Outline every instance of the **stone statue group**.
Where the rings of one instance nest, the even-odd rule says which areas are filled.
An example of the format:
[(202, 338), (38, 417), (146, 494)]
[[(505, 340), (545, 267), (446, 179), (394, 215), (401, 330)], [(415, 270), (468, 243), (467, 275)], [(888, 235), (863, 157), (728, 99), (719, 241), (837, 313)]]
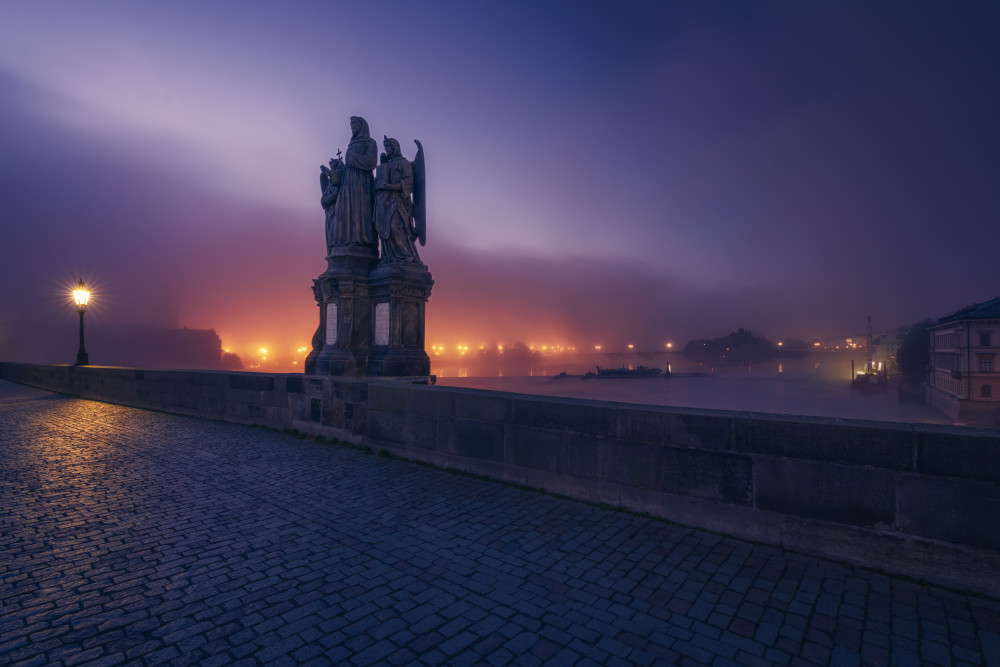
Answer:
[(376, 250), (381, 239), (381, 263), (421, 263), (415, 243), (418, 238), (422, 246), (426, 240), (424, 161), (422, 144), (415, 140), (418, 150), (413, 163), (403, 157), (398, 140), (384, 136), (384, 152), (378, 157), (378, 143), (371, 138), (368, 124), (362, 117), (350, 118), (352, 136), (345, 155), (330, 160), (329, 166), (321, 165), (320, 181), (322, 192), (321, 204), (326, 214), (326, 241), (328, 254), (335, 254), (335, 248)]

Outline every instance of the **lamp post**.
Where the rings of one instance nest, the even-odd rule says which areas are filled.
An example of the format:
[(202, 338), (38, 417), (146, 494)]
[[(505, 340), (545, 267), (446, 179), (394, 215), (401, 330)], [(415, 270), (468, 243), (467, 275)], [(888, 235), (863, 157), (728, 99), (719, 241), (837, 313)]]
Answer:
[(73, 296), (79, 315), (79, 349), (76, 364), (78, 366), (84, 366), (89, 364), (88, 357), (84, 344), (84, 313), (88, 304), (89, 299), (91, 292), (86, 288), (81, 278), (78, 285), (73, 291)]

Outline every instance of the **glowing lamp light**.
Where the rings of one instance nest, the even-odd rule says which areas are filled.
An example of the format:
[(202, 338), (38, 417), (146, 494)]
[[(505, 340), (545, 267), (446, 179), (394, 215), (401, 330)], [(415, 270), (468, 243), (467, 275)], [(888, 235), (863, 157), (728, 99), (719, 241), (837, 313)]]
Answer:
[(667, 342), (666, 344), (666, 348), (671, 349), (673, 345), (672, 342)]
[(88, 304), (91, 293), (86, 287), (83, 280), (81, 279), (75, 289), (72, 290), (73, 297), (79, 316), (79, 347), (76, 364), (78, 366), (89, 365), (89, 358), (84, 346), (84, 313)]
[(86, 287), (83, 280), (81, 279), (76, 287), (72, 292), (74, 300), (78, 310), (82, 313), (87, 307), (91, 293)]
[(634, 344), (628, 344), (628, 348), (629, 350), (633, 350), (634, 348)]

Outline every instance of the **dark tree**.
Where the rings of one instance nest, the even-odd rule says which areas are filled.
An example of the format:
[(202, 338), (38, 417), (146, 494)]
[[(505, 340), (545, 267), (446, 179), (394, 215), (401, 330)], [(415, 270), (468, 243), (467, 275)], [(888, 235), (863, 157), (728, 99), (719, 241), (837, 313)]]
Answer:
[(509, 347), (504, 349), (504, 356), (505, 360), (513, 362), (534, 361), (537, 355), (523, 342), (516, 342)]
[(483, 362), (492, 363), (499, 363), (500, 347), (498, 343), (494, 340), (491, 344), (483, 347), (479, 351), (479, 360)]
[(896, 354), (896, 360), (901, 374), (906, 382), (912, 384), (921, 384), (925, 379), (930, 364), (929, 341), (930, 343), (929, 328), (934, 322), (928, 319), (903, 328), (905, 332)]
[(765, 338), (754, 334), (749, 330), (741, 328), (724, 337), (711, 339), (699, 339), (690, 341), (685, 345), (684, 354), (689, 358), (700, 363), (710, 365), (746, 365), (766, 361), (773, 356), (775, 347), (773, 343)]

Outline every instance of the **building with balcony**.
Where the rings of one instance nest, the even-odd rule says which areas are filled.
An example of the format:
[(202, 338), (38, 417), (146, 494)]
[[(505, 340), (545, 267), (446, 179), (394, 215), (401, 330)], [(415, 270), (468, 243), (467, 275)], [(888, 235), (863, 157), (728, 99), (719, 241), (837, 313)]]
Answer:
[(927, 401), (955, 420), (973, 425), (1000, 426), (1000, 309), (1000, 297), (967, 307), (939, 320), (929, 328), (930, 338), (930, 361), (931, 367), (926, 395)]

